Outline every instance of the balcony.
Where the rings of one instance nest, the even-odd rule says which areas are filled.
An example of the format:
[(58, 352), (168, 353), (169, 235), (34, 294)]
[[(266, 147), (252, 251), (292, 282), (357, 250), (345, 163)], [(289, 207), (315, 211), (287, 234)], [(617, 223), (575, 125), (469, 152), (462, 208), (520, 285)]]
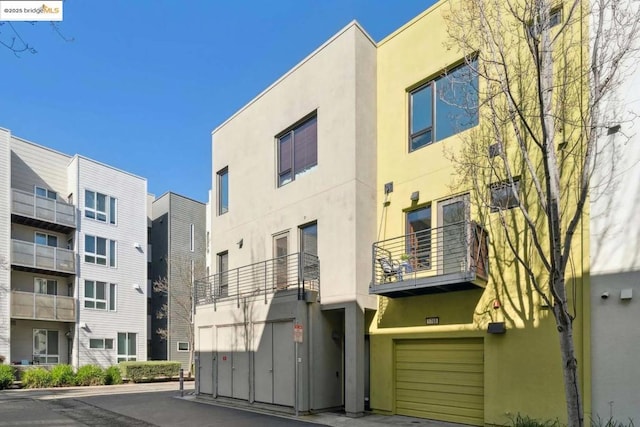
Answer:
[(11, 317), (16, 319), (44, 320), (48, 321), (75, 322), (75, 299), (72, 297), (16, 291), (11, 291)]
[(67, 233), (76, 228), (76, 221), (75, 206), (67, 203), (34, 195), (35, 194), (12, 188), (11, 209), (12, 221), (18, 223), (63, 233)]
[(50, 274), (67, 277), (75, 274), (75, 256), (74, 252), (66, 249), (48, 246), (38, 245), (34, 243), (12, 239), (11, 242), (11, 265), (17, 270), (27, 271), (44, 274)]
[(196, 282), (195, 298), (196, 306), (211, 304), (215, 306), (218, 302), (235, 300), (239, 308), (241, 299), (248, 297), (256, 298), (263, 296), (266, 304), (270, 295), (297, 295), (297, 299), (312, 302), (318, 301), (320, 282), (320, 271), (319, 260), (317, 256), (305, 253), (295, 253), (215, 274)]
[(488, 239), (486, 230), (473, 221), (465, 221), (420, 231), (382, 241), (373, 244), (372, 277), (369, 293), (391, 297), (401, 297), (471, 289), (484, 288), (488, 277)]

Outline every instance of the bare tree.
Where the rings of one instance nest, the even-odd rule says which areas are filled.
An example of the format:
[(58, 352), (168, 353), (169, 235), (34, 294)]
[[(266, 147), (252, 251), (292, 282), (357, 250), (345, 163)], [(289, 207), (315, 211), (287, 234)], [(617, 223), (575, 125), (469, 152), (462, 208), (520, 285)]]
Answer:
[(167, 319), (167, 328), (159, 328), (155, 331), (162, 339), (167, 340), (177, 337), (184, 339), (189, 345), (189, 375), (193, 373), (195, 334), (193, 318), (194, 290), (194, 284), (195, 278), (204, 276), (205, 267), (203, 262), (186, 259), (173, 259), (168, 267), (172, 270), (171, 279), (165, 276), (153, 282), (153, 292), (164, 296), (165, 301), (155, 313), (156, 319)]
[(578, 364), (574, 347), (573, 324), (577, 311), (573, 297), (579, 274), (573, 270), (579, 248), (578, 234), (582, 233), (593, 170), (597, 168), (604, 134), (614, 131), (620, 123), (605, 106), (615, 101), (616, 88), (631, 70), (627, 65), (637, 53), (640, 17), (638, 3), (627, 0), (570, 0), (559, 7), (555, 0), (452, 0), (446, 16), (449, 35), (449, 48), (458, 49), (479, 77), (478, 106), (479, 126), (462, 135), (462, 149), (449, 152), (461, 178), (459, 185), (473, 189), (473, 200), (480, 215), (500, 237), (521, 274), (517, 286), (527, 287), (552, 310), (559, 336), (568, 421), (570, 427), (583, 427), (584, 415), (578, 377)]
[[(19, 57), (23, 54), (34, 54), (38, 53), (35, 47), (23, 38), (19, 26), (35, 26), (38, 22), (8, 22), (0, 22), (0, 45), (12, 52), (15, 56)], [(61, 39), (66, 42), (70, 42), (74, 41), (74, 38), (65, 36), (57, 22), (42, 22), (42, 24), (48, 24), (53, 32)]]

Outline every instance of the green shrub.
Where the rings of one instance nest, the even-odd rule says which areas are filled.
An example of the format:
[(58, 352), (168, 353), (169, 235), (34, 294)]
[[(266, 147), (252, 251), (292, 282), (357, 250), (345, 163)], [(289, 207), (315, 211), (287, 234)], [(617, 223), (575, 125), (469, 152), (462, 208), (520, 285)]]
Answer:
[(64, 364), (60, 364), (55, 366), (51, 370), (51, 374), (52, 386), (56, 387), (73, 386), (75, 383), (75, 375), (73, 369), (70, 365)]
[(611, 418), (604, 420), (599, 416), (595, 416), (597, 417), (591, 420), (591, 426), (594, 427), (634, 427), (634, 422), (630, 418), (628, 423), (615, 420)]
[(101, 367), (94, 365), (86, 365), (79, 368), (76, 374), (76, 384), (82, 386), (105, 385), (106, 376), (104, 371)]
[(145, 380), (153, 380), (160, 377), (166, 377), (168, 378), (178, 376), (181, 365), (180, 362), (168, 361), (147, 361), (145, 362), (137, 361), (135, 362), (122, 362), (119, 364), (122, 376), (134, 382), (137, 382)]
[(14, 378), (14, 370), (11, 366), (7, 365), (0, 365), (0, 390), (8, 388), (13, 384)]
[(122, 384), (122, 375), (119, 367), (117, 366), (112, 366), (105, 370), (106, 377), (104, 382), (108, 385)]
[(509, 418), (513, 427), (560, 427), (561, 425), (557, 419), (553, 420), (539, 420), (518, 414), (514, 417)]
[(52, 379), (51, 372), (42, 367), (38, 367), (36, 368), (30, 369), (23, 371), (21, 376), (22, 380), (23, 387), (28, 388), (41, 388), (50, 387), (52, 384)]

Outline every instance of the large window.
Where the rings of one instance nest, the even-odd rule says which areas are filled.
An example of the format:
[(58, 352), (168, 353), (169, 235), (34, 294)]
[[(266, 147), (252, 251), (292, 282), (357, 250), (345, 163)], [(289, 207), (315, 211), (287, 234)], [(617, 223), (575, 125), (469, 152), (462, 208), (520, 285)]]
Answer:
[(85, 190), (85, 217), (112, 224), (116, 224), (117, 199), (107, 195), (89, 190)]
[(130, 361), (136, 361), (137, 349), (137, 334), (128, 332), (126, 333), (118, 333), (117, 344), (117, 354), (118, 352), (117, 362)]
[(278, 186), (285, 185), (298, 177), (314, 168), (317, 164), (317, 116), (315, 116), (294, 127), (278, 137)]
[(33, 363), (50, 364), (55, 364), (59, 363), (59, 331), (55, 330), (37, 329), (33, 329)]
[(475, 71), (476, 60), (470, 65), (464, 64), (452, 70), (445, 75), (429, 82), (410, 92), (410, 128), (409, 151), (412, 151), (470, 128), (478, 124), (478, 77)]
[(84, 293), (84, 307), (93, 309), (102, 310), (116, 311), (117, 289), (116, 284), (96, 281), (85, 280)]
[(406, 217), (406, 250), (409, 261), (413, 269), (429, 269), (431, 265), (431, 206), (426, 206), (407, 212)]
[(40, 294), (57, 295), (57, 282), (56, 280), (40, 278), (34, 278), (34, 292)]
[(318, 252), (317, 247), (317, 242), (318, 234), (317, 223), (314, 222), (300, 227), (300, 237), (301, 241), (300, 244), (301, 252), (317, 256)]
[(85, 254), (84, 258), (85, 262), (101, 265), (108, 265), (111, 267), (116, 267), (117, 245), (115, 241), (99, 237), (89, 235), (85, 235)]
[(217, 191), (218, 211), (218, 215), (228, 212), (229, 206), (229, 180), (228, 167), (225, 167), (217, 173)]
[(226, 251), (217, 254), (217, 267), (219, 275), (219, 282), (218, 286), (219, 288), (217, 294), (220, 297), (224, 297), (228, 296), (228, 252)]

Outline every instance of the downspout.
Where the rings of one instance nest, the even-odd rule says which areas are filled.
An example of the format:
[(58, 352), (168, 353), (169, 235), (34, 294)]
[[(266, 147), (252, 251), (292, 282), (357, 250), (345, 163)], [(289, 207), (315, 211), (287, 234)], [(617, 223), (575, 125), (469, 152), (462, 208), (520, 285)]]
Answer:
[(75, 365), (77, 370), (80, 365), (80, 318), (80, 299), (79, 295), (80, 279), (80, 266), (79, 243), (81, 216), (79, 213), (80, 193), (80, 160), (79, 156), (76, 156), (76, 182), (77, 186), (76, 191), (76, 207), (75, 211), (76, 215), (76, 230), (74, 233), (74, 243), (76, 267), (75, 288), (76, 322), (75, 327), (75, 350), (76, 362)]

